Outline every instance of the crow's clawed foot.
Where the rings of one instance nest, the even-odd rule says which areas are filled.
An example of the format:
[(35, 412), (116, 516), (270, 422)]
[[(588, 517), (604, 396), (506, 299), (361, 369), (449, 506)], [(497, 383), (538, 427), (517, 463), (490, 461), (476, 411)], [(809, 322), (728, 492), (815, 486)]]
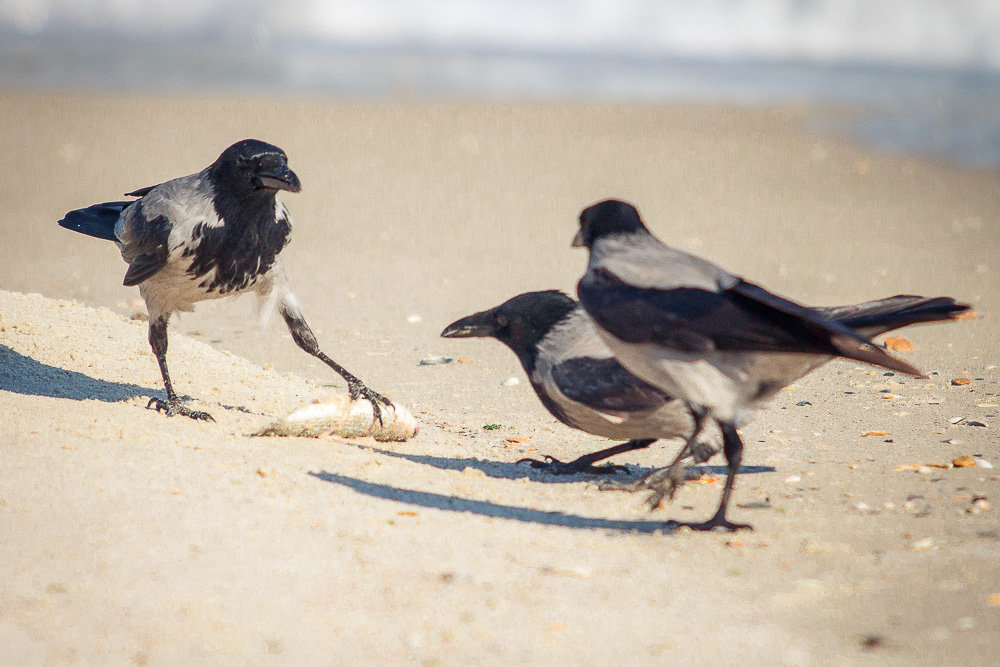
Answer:
[(147, 409), (154, 409), (158, 412), (162, 412), (167, 416), (183, 415), (196, 420), (209, 421), (215, 422), (213, 417), (207, 412), (191, 410), (184, 405), (176, 398), (165, 400), (154, 397), (147, 402)]
[(690, 446), (692, 463), (697, 464), (703, 463), (709, 460), (718, 452), (718, 448), (709, 443), (701, 442), (696, 442)]
[(719, 532), (736, 532), (740, 530), (754, 531), (753, 526), (749, 524), (732, 522), (722, 516), (717, 515), (707, 521), (698, 523), (680, 522), (672, 520), (668, 522), (668, 526), (673, 529), (683, 526), (696, 531), (715, 531), (720, 528)]
[(360, 381), (358, 383), (349, 385), (349, 396), (353, 401), (363, 397), (372, 403), (374, 419), (377, 420), (380, 426), (384, 426), (381, 409), (379, 403), (392, 407), (392, 402), (387, 398), (370, 389)]
[(533, 468), (541, 470), (554, 475), (567, 475), (581, 473), (599, 475), (611, 473), (628, 472), (627, 467), (613, 464), (608, 464), (597, 466), (583, 459), (579, 459), (569, 462), (563, 462), (549, 455), (544, 455), (544, 461), (530, 458), (524, 458), (517, 461), (518, 464), (527, 463)]
[(701, 476), (697, 471), (693, 471), (684, 465), (675, 464), (663, 468), (657, 469), (630, 483), (608, 482), (602, 483), (597, 487), (601, 490), (608, 490), (634, 492), (648, 490), (653, 492), (647, 501), (650, 511), (657, 509), (665, 498), (672, 500), (680, 487), (689, 479), (697, 479)]
[(611, 481), (602, 483), (598, 486), (599, 490), (636, 492), (646, 490), (658, 490), (666, 486), (671, 499), (678, 489), (684, 482), (699, 479), (701, 475), (698, 471), (692, 470), (682, 465), (676, 465), (657, 469), (631, 482), (617, 482)]

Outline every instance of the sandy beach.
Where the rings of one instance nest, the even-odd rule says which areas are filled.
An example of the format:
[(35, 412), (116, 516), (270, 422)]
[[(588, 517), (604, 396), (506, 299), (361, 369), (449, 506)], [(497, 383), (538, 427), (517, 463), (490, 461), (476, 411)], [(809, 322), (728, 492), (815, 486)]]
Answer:
[[(0, 93), (0, 496), (0, 645), (6, 664), (676, 664), (984, 664), (995, 662), (1000, 622), (1000, 279), (1000, 174), (882, 153), (806, 131), (809, 109), (740, 110), (696, 107), (368, 103)], [(754, 533), (704, 534), (662, 529), (667, 519), (700, 520), (714, 512), (725, 468), (718, 458), (670, 504), (649, 513), (642, 495), (598, 491), (596, 476), (551, 477), (516, 461), (548, 454), (566, 460), (610, 444), (557, 423), (537, 401), (514, 355), (494, 341), (440, 339), (445, 324), (528, 290), (558, 288), (573, 293), (587, 254), (569, 247), (580, 208), (611, 195), (633, 201), (659, 237), (801, 302), (824, 306), (899, 294), (948, 295), (975, 305), (979, 318), (901, 331), (914, 349), (898, 353), (930, 375), (921, 381), (846, 362), (833, 362), (780, 393), (770, 410), (742, 430), (747, 447), (730, 517), (755, 524)], [(253, 298), (207, 303), (172, 321), (169, 356), (175, 386), (217, 423), (166, 417), (143, 408), (162, 388), (136, 289), (120, 286), (125, 267), (115, 246), (56, 227), (64, 212), (201, 169), (232, 142), (253, 136), (283, 147), (304, 191), (282, 196), (295, 221), (294, 237), (282, 258), (322, 349), (372, 386), (413, 410), (423, 427), (409, 442), (251, 437), (254, 429), (314, 398), (346, 390), (340, 378), (296, 347), (278, 317), (261, 327)], [(671, 461), (677, 442), (618, 457), (633, 477)], [(972, 468), (946, 467), (960, 455), (976, 459)], [(419, 365), (434, 355), (452, 363)]]

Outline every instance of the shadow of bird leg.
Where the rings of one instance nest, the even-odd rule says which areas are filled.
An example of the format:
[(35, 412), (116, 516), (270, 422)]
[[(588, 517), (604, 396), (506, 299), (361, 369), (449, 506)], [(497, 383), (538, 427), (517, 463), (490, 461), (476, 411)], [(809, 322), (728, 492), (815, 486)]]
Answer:
[(608, 464), (600, 466), (593, 465), (597, 462), (621, 453), (647, 448), (656, 440), (652, 439), (644, 439), (642, 440), (634, 440), (582, 456), (570, 462), (563, 462), (551, 456), (545, 455), (544, 461), (528, 458), (520, 459), (517, 463), (529, 463), (532, 468), (539, 469), (554, 475), (564, 475), (581, 473), (592, 474), (600, 474), (628, 472), (627, 466)]

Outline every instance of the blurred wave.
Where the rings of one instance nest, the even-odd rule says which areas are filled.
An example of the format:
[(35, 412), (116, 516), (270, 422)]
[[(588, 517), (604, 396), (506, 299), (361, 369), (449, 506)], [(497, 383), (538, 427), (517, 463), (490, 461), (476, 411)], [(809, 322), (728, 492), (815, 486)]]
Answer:
[(225, 91), (258, 95), (298, 93), (370, 98), (457, 98), (568, 101), (683, 102), (758, 105), (793, 103), (845, 106), (864, 111), (842, 129), (870, 143), (895, 150), (938, 155), (967, 165), (1000, 168), (1000, 9), (1000, 2), (989, 0), (583, 0), (288, 0), (281, 2), (254, 0), (0, 0), (0, 86), (7, 88), (197, 92)]

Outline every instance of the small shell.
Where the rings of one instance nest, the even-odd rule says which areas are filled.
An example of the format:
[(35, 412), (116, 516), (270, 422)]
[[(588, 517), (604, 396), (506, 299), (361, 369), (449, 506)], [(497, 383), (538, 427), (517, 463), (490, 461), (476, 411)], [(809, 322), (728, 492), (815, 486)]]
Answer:
[(343, 395), (334, 395), (322, 401), (317, 401), (299, 408), (287, 416), (270, 424), (254, 434), (260, 436), (288, 436), (317, 437), (330, 433), (348, 438), (371, 436), (380, 441), (404, 441), (416, 435), (419, 425), (413, 415), (405, 408), (394, 403), (390, 406), (381, 405), (382, 424), (375, 420), (371, 402), (366, 399), (351, 400)]
[(963, 468), (972, 467), (976, 466), (976, 460), (974, 457), (965, 455), (967, 456), (960, 456), (956, 458), (952, 462), (953, 466), (959, 468)]
[(898, 336), (890, 336), (886, 338), (884, 342), (887, 349), (894, 351), (912, 351), (914, 347), (913, 343), (905, 337), (896, 335)]

